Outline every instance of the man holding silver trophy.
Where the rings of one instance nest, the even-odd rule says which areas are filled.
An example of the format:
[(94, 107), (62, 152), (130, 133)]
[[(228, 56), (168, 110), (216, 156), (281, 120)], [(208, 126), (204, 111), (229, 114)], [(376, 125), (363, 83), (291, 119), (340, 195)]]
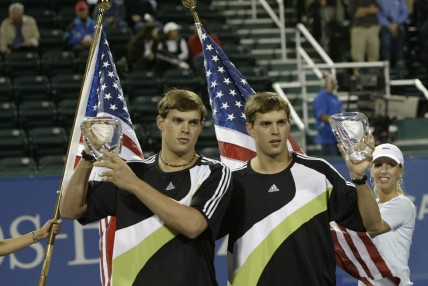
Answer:
[[(367, 182), (366, 172), (370, 164), (374, 147), (374, 137), (355, 123), (352, 130), (364, 139), (357, 140), (359, 160), (344, 154), (349, 149), (339, 148), (346, 162), (353, 184), (349, 182), (325, 160), (307, 156), (290, 151), (287, 142), (291, 127), (290, 108), (283, 98), (273, 92), (262, 92), (254, 94), (245, 104), (246, 127), (249, 135), (254, 138), (257, 154), (254, 158), (232, 172), (233, 184), (231, 201), (222, 226), (222, 234), (229, 234), (228, 249), (228, 282), (232, 285), (293, 285), (297, 286), (320, 285), (335, 285), (336, 259), (333, 240), (330, 231), (330, 222), (334, 221), (346, 228), (356, 231), (378, 230), (381, 222), (380, 213), (373, 194)], [(363, 154), (362, 150), (369, 151)]]
[[(120, 140), (120, 136), (114, 130), (114, 123), (107, 123), (102, 126), (100, 122), (94, 123), (83, 122), (82, 127), (85, 140), (85, 148), (82, 158), (64, 192), (61, 202), (61, 216), (70, 219), (78, 219), (80, 223), (85, 224), (99, 220), (108, 216), (116, 216), (117, 226), (112, 266), (112, 285), (217, 285), (214, 267), (214, 241), (230, 198), (231, 172), (224, 164), (196, 153), (195, 145), (203, 127), (203, 121), (207, 111), (200, 97), (194, 93), (186, 90), (174, 89), (166, 92), (158, 105), (159, 114), (156, 119), (157, 125), (162, 135), (162, 148), (158, 153), (141, 162), (123, 162), (114, 152), (116, 143), (103, 143), (98, 141)], [(103, 181), (88, 181), (91, 172), (94, 167), (106, 168), (99, 173)]]

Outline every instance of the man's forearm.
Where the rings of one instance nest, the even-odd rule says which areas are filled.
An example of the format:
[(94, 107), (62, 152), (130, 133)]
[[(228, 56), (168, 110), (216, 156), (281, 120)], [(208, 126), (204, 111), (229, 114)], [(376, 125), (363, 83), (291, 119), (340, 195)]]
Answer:
[(72, 176), (70, 180), (63, 190), (60, 207), (60, 212), (62, 217), (69, 219), (76, 219), (81, 217), (84, 213), (86, 209), (86, 195), (89, 178), (91, 172), (93, 167), (92, 162), (81, 159)]
[(381, 218), (379, 208), (377, 204), (373, 194), (370, 188), (366, 182), (365, 184), (361, 185), (356, 185), (356, 189), (358, 197), (358, 205), (361, 216), (366, 230), (371, 231), (376, 231), (380, 228), (381, 222)]

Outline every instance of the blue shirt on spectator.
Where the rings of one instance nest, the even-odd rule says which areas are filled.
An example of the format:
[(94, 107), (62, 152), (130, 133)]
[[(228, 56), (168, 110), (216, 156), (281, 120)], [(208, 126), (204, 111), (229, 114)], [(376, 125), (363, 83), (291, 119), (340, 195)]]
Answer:
[(408, 17), (408, 10), (407, 5), (405, 0), (378, 0), (378, 4), (380, 8), (378, 15), (377, 13), (378, 20), (381, 26), (387, 26), (392, 23), (403, 23), (407, 21)]
[(82, 39), (86, 36), (93, 36), (95, 28), (95, 22), (92, 18), (88, 17), (87, 16), (86, 22), (84, 22), (78, 17), (76, 17), (71, 24), (67, 30), (64, 34), (64, 38), (66, 41), (67, 45), (73, 48), (74, 47), (81, 44)]
[(336, 144), (337, 142), (331, 127), (329, 124), (325, 123), (321, 120), (321, 116), (324, 114), (330, 115), (342, 112), (342, 105), (338, 97), (332, 93), (327, 91), (323, 87), (315, 98), (313, 104), (313, 113), (314, 111), (316, 129), (317, 129), (316, 143), (321, 144)]

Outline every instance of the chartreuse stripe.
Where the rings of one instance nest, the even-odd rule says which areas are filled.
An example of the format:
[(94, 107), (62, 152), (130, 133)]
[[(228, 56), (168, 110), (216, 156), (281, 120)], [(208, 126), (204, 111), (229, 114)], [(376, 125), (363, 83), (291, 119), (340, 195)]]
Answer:
[(291, 214), (282, 222), (277, 226), (249, 256), (246, 261), (242, 266), (235, 274), (232, 284), (234, 286), (247, 286), (256, 285), (263, 271), (273, 255), (278, 248), (288, 237), (305, 223), (320, 213), (327, 209), (326, 202), (326, 194), (322, 193), (311, 201)]
[(149, 236), (143, 241), (130, 250), (117, 257), (113, 260), (112, 275), (113, 286), (122, 286), (133, 285), (134, 281), (138, 274), (150, 258), (161, 248), (168, 242), (174, 238), (177, 234), (173, 232), (164, 226)]

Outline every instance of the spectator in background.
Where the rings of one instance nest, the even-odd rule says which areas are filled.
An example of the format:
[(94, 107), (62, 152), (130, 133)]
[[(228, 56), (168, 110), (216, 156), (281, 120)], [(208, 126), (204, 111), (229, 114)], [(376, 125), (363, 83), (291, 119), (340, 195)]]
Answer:
[(110, 31), (115, 31), (126, 32), (130, 29), (129, 28), (127, 24), (126, 21), (122, 20), (116, 16), (113, 12), (109, 12), (107, 9), (105, 17), (103, 20), (103, 30), (107, 33)]
[(0, 29), (0, 52), (6, 56), (10, 54), (15, 50), (23, 50), (36, 51), (39, 44), (40, 36), (36, 20), (30, 16), (24, 15), (24, 5), (17, 2), (11, 4), (9, 7), (9, 17), (3, 20)]
[(30, 232), (30, 233), (20, 236), (4, 240), (0, 240), (0, 257), (14, 253), (24, 248), (40, 241), (40, 240), (48, 238), (50, 233), (51, 228), (53, 228), (53, 232), (56, 236), (60, 231), (62, 222), (59, 220), (51, 219), (46, 222), (42, 228)]
[(336, 81), (332, 75), (326, 74), (322, 82), (322, 88), (316, 96), (313, 103), (313, 112), (315, 119), (315, 123), (317, 131), (316, 143), (321, 144), (322, 152), (323, 156), (334, 156), (339, 155), (339, 151), (337, 147), (337, 141), (328, 120), (330, 115), (342, 112), (342, 106), (341, 102), (335, 93), (336, 87)]
[(418, 32), (419, 36), (419, 42), (421, 49), (421, 53), (420, 58), (422, 63), (427, 70), (428, 68), (428, 19), (424, 21), (420, 28)]
[[(380, 49), (379, 32), (380, 28), (378, 23), (377, 16), (379, 9), (375, 0), (348, 0), (348, 11), (352, 21), (351, 34), (351, 52), (352, 60), (356, 62), (364, 62), (367, 57), (367, 61), (379, 61), (379, 47)], [(360, 70), (355, 69), (354, 74), (358, 75)]]
[[(189, 36), (188, 43), (191, 63), (196, 75), (205, 75), (204, 58), (201, 42), (195, 25), (194, 27), (194, 34)], [(201, 20), (201, 24), (202, 24), (205, 30), (216, 43), (221, 47), (221, 42), (219, 38), (216, 34), (212, 32), (206, 20)]]
[(66, 47), (72, 50), (77, 53), (84, 49), (89, 49), (93, 40), (93, 36), (95, 28), (95, 22), (89, 15), (89, 8), (88, 4), (84, 1), (80, 1), (75, 4), (75, 8), (76, 18), (70, 24), (66, 30), (64, 34), (64, 38)]
[(320, 17), (321, 31), (321, 45), (324, 49), (328, 50), (331, 36), (335, 31), (336, 27), (338, 23), (343, 21), (345, 16), (344, 11), (344, 3), (342, 3), (342, 0), (319, 0)]
[(155, 11), (156, 7), (152, 5), (151, 1), (145, 0), (125, 0), (125, 19), (131, 29), (135, 32), (137, 32), (144, 27), (147, 22), (147, 18), (146, 14), (150, 15), (151, 17), (156, 18)]
[(425, 69), (428, 69), (428, 0), (414, 0), (413, 5), (412, 24), (416, 27), (418, 34), (419, 43), (420, 49), (420, 59)]
[[(124, 7), (123, 0), (113, 0), (110, 8), (106, 10), (103, 19), (103, 30), (107, 32), (110, 31), (117, 31), (126, 32), (130, 30), (127, 23), (124, 18)], [(95, 2), (95, 4), (92, 15), (93, 15), (93, 19), (97, 19), (99, 12)]]
[(321, 31), (321, 45), (327, 50), (329, 40), (329, 36), (328, 25), (331, 22), (336, 20), (336, 0), (320, 0), (320, 9)]
[(404, 68), (403, 57), (403, 49), (406, 37), (406, 32), (405, 25), (408, 18), (408, 10), (406, 0), (378, 0), (378, 4), (381, 9), (377, 15), (379, 23), (381, 27), (380, 37), (381, 41), (381, 54), (382, 60), (389, 60), (391, 67), (396, 67), (400, 69)]
[(415, 26), (418, 31), (420, 30), (423, 24), (427, 21), (428, 17), (428, 0), (414, 0), (413, 5), (412, 21), (412, 25)]
[(127, 46), (127, 56), (128, 64), (132, 70), (147, 70), (151, 71), (154, 70), (156, 62), (156, 55), (158, 43), (158, 39), (159, 31), (158, 27), (153, 24), (147, 24), (144, 28), (139, 31), (137, 35), (133, 36)]
[(188, 64), (189, 58), (189, 50), (186, 39), (180, 35), (180, 31), (181, 27), (174, 22), (167, 22), (163, 28), (164, 38), (159, 41), (158, 45), (156, 58), (157, 58), (156, 70), (159, 75), (163, 74), (163, 72), (169, 69), (177, 68), (186, 70), (190, 69), (190, 65)]

